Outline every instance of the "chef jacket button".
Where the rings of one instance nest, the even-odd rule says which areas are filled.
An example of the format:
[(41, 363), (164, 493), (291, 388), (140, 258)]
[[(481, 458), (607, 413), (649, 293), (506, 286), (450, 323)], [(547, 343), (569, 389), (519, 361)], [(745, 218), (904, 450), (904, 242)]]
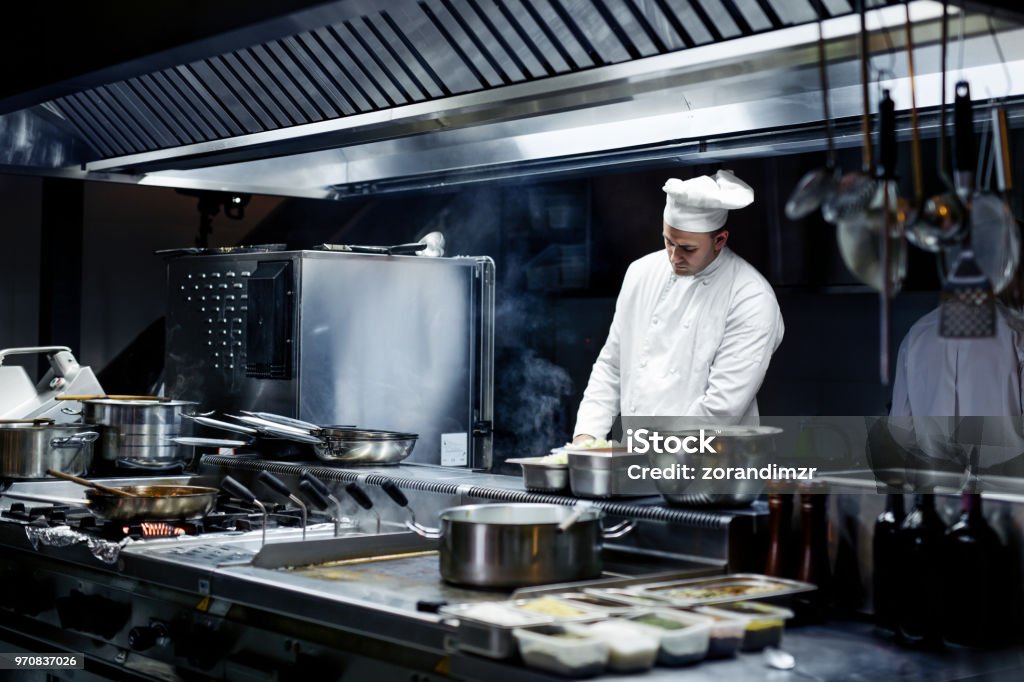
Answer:
[(645, 367), (647, 363), (646, 360), (642, 360), (640, 364), (641, 367)]
[(705, 279), (706, 280), (703, 280), (702, 284), (706, 286), (707, 285), (710, 283), (709, 280)]
[(652, 321), (654, 325), (657, 325), (659, 322), (659, 320), (656, 316)]

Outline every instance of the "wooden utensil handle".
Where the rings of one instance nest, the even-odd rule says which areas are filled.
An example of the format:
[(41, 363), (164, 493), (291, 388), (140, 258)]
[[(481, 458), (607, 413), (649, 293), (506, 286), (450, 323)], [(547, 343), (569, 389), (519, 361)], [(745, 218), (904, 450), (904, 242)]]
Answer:
[(70, 474), (52, 469), (47, 469), (47, 474), (60, 479), (71, 481), (86, 487), (90, 487), (105, 493), (123, 497), (136, 497), (133, 494), (117, 488), (110, 487)]
[(112, 400), (127, 400), (154, 401), (165, 402), (171, 400), (171, 398), (164, 396), (121, 395), (69, 395), (65, 394), (56, 396), (56, 400), (82, 401), (103, 399)]

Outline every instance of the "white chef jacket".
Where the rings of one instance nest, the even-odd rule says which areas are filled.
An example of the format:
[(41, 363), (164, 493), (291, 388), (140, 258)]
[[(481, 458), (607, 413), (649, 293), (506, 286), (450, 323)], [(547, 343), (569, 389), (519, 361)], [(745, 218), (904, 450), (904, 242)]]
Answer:
[[(975, 339), (952, 339), (939, 336), (940, 308), (931, 311), (914, 324), (902, 341), (898, 355), (889, 424), (890, 433), (904, 447), (932, 458), (966, 463), (972, 448), (978, 448), (980, 466), (992, 466), (1015, 458), (1024, 452), (1024, 412), (1024, 328), (1003, 306), (998, 306), (995, 336)], [(970, 427), (963, 417), (988, 417)]]
[(629, 265), (621, 290), (608, 336), (593, 369), (578, 412), (574, 434), (589, 434), (599, 438), (608, 434), (616, 415), (741, 418), (757, 416), (756, 398), (772, 354), (783, 338), (784, 325), (772, 286), (748, 263), (725, 247), (703, 271), (693, 276), (676, 276), (664, 249), (643, 257)]
[(1024, 334), (1018, 324), (1000, 307), (997, 315), (995, 336), (976, 339), (949, 339), (941, 337), (939, 331), (940, 309), (936, 308), (917, 321), (902, 340), (898, 356), (890, 416), (1024, 416)]

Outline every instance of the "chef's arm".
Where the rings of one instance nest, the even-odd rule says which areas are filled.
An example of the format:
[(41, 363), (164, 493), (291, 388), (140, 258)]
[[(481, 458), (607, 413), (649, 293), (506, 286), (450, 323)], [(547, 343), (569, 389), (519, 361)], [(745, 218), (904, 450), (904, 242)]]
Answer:
[(727, 315), (723, 340), (711, 364), (707, 387), (703, 395), (692, 404), (686, 412), (686, 416), (742, 417), (755, 397), (762, 383), (772, 355), (783, 337), (784, 327), (778, 305), (773, 296), (763, 291), (756, 291), (748, 294), (742, 293)]
[(620, 349), (619, 334), (620, 320), (619, 319), (618, 306), (606, 341), (593, 367), (590, 378), (578, 411), (573, 442), (578, 443), (606, 436), (611, 429), (614, 418), (620, 413)]

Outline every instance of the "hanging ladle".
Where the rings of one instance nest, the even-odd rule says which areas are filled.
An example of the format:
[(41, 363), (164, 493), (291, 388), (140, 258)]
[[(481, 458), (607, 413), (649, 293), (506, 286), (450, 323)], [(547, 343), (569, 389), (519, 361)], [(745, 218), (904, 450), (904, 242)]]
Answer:
[(857, 222), (850, 219), (861, 216), (876, 194), (877, 183), (874, 177), (874, 163), (871, 136), (871, 125), (869, 91), (868, 36), (866, 26), (865, 0), (859, 0), (858, 7), (860, 23), (859, 56), (863, 106), (861, 125), (862, 139), (862, 169), (844, 174), (839, 181), (835, 191), (822, 204), (822, 214), (827, 221), (838, 225), (842, 221)]
[(823, 118), (826, 133), (827, 153), (825, 166), (808, 172), (800, 180), (789, 197), (785, 207), (785, 214), (792, 220), (802, 219), (817, 209), (826, 201), (830, 200), (837, 188), (839, 172), (836, 163), (829, 100), (829, 83), (827, 73), (826, 50), (823, 31), (823, 21), (818, 22), (818, 60), (820, 85), (822, 96)]
[[(858, 279), (882, 294), (882, 336), (886, 334), (888, 300), (899, 293), (906, 273), (906, 248), (898, 220), (900, 205), (894, 171), (896, 160), (895, 121), (895, 104), (885, 89), (879, 103), (880, 119), (880, 145), (881, 149), (880, 180), (875, 180), (876, 192), (860, 211), (852, 213), (837, 224), (837, 242), (845, 264)], [(886, 358), (882, 355), (883, 375), (887, 375)]]
[(906, 234), (909, 241), (922, 250), (936, 253), (947, 247), (957, 244), (963, 236), (963, 206), (946, 171), (946, 143), (947, 135), (946, 118), (946, 70), (948, 34), (948, 3), (944, 1), (941, 40), (940, 128), (938, 142), (938, 158), (937, 163), (939, 176), (946, 188), (946, 192), (933, 196), (924, 201), (915, 218), (908, 222)]

